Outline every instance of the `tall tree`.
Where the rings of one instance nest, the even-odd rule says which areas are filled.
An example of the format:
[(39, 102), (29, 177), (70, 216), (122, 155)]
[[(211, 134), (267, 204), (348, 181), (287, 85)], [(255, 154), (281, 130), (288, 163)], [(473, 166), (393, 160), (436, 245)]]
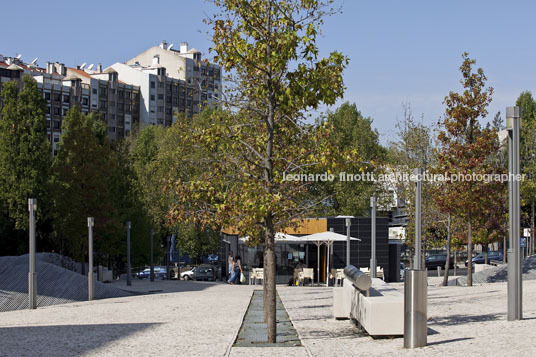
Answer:
[[(466, 222), (467, 230), (467, 242), (468, 260), (472, 257), (473, 244), (472, 240), (473, 236), (472, 232), (475, 222), (481, 221), (486, 212), (486, 208), (490, 205), (495, 198), (494, 185), (472, 179), (466, 180), (464, 175), (481, 174), (494, 174), (494, 168), (488, 159), (490, 155), (498, 150), (496, 137), (498, 133), (489, 126), (483, 129), (479, 121), (487, 116), (487, 107), (491, 101), (493, 89), (485, 87), (486, 77), (481, 67), (474, 72), (473, 67), (476, 62), (465, 52), (462, 57), (464, 61), (460, 67), (462, 78), (460, 82), (465, 90), (461, 94), (451, 91), (444, 101), (446, 108), (445, 117), (439, 122), (440, 128), (438, 139), (439, 145), (437, 171), (453, 177), (462, 174), (465, 178), (455, 181), (445, 181), (440, 183), (441, 195), (436, 198), (444, 213), (450, 213), (461, 218)], [(472, 286), (472, 265), (468, 264), (467, 285)]]
[(530, 91), (525, 91), (521, 93), (516, 102), (516, 106), (520, 106), (522, 115), (520, 151), (520, 157), (521, 173), (527, 175), (528, 179), (521, 182), (521, 191), (522, 205), (529, 210), (528, 216), (530, 217), (531, 236), (530, 253), (534, 255), (535, 227), (535, 222), (536, 178), (536, 101), (534, 100)]
[(63, 121), (59, 152), (53, 165), (54, 180), (56, 243), (62, 253), (84, 262), (87, 249), (87, 217), (95, 217), (95, 251), (100, 250), (109, 254), (118, 253), (119, 247), (118, 238), (124, 236), (118, 206), (117, 186), (120, 181), (117, 175), (119, 171), (117, 156), (111, 149), (104, 124), (93, 114), (87, 115), (83, 114), (78, 106), (69, 110)]
[[(328, 111), (324, 121), (333, 128), (332, 142), (334, 146), (358, 151), (363, 162), (351, 162), (347, 163), (340, 174), (359, 174), (363, 167), (367, 166), (367, 172), (374, 173), (378, 177), (380, 165), (385, 161), (386, 149), (379, 143), (379, 133), (372, 126), (373, 120), (369, 117), (364, 117), (357, 107), (355, 103), (345, 102), (334, 111)], [(331, 197), (327, 204), (319, 207), (320, 215), (348, 215), (357, 216), (367, 214), (370, 207), (370, 197), (379, 194), (382, 188), (374, 182), (365, 180), (355, 181), (342, 179), (339, 175), (337, 180), (318, 183), (318, 190), (312, 190), (311, 194), (318, 196), (327, 196)], [(316, 173), (321, 173), (330, 168), (319, 166)]]
[(327, 126), (314, 127), (304, 123), (304, 111), (317, 108), (321, 103), (332, 104), (343, 94), (342, 72), (347, 60), (341, 53), (333, 52), (326, 58), (320, 58), (316, 40), (323, 18), (326, 14), (324, 5), (321, 1), (307, 0), (280, 1), (272, 0), (216, 0), (215, 4), (222, 11), (207, 21), (213, 26), (214, 57), (232, 77), (225, 101), (233, 110), (226, 113), (219, 112), (212, 116), (212, 126), (205, 128), (184, 126), (181, 142), (188, 144), (187, 135), (190, 141), (189, 147), (196, 146), (207, 148), (208, 156), (200, 160), (199, 165), (207, 165), (211, 171), (202, 173), (196, 180), (172, 182), (179, 199), (167, 217), (172, 221), (190, 217), (203, 224), (218, 226), (233, 226), (252, 239), (264, 243), (264, 308), (269, 342), (276, 342), (275, 285), (276, 264), (275, 255), (275, 232), (291, 225), (294, 219), (302, 217), (318, 202), (302, 202), (308, 186), (304, 183), (284, 180), (285, 174), (306, 172), (308, 167), (331, 161), (329, 155), (342, 154), (328, 147), (329, 142), (321, 140), (328, 135)]
[[(48, 210), (48, 185), (50, 177), (51, 155), (51, 148), (47, 136), (47, 121), (45, 117), (46, 105), (34, 79), (30, 76), (24, 76), (22, 90), (18, 90), (16, 82), (8, 82), (3, 85), (2, 95), (3, 107), (0, 122), (0, 208), (3, 212), (5, 225), (12, 225), (17, 230), (27, 231), (28, 227), (28, 198), (37, 198), (39, 208), (37, 212), (38, 222), (43, 220)], [(7, 223), (6, 218), (12, 223)]]

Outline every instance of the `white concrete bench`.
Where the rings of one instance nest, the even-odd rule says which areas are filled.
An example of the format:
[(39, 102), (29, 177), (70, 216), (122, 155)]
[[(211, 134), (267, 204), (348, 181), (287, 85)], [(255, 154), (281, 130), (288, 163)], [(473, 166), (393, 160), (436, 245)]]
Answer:
[(342, 287), (334, 287), (334, 317), (339, 319), (344, 318), (348, 318), (354, 320), (371, 336), (390, 336), (403, 335), (404, 331), (404, 296), (403, 294), (380, 279), (374, 278), (368, 292), (362, 292), (355, 288), (348, 279), (344, 279)]

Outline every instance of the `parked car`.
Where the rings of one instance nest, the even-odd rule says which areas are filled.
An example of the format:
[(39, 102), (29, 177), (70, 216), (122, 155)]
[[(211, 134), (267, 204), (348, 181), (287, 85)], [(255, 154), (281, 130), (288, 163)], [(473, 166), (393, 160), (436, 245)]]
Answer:
[[(426, 256), (425, 264), (427, 269), (437, 269), (438, 266), (445, 269), (447, 256), (446, 254), (433, 254), (427, 257)], [(453, 264), (453, 257), (450, 257), (450, 265), (452, 268)]]
[(212, 265), (201, 265), (190, 269), (192, 270), (186, 271), (181, 273), (181, 279), (186, 280), (197, 280), (195, 281), (201, 280), (214, 281), (216, 276), (215, 269)]
[[(166, 267), (156, 266), (155, 265), (154, 270), (155, 279), (166, 279), (167, 275), (167, 272)], [(139, 279), (149, 279), (150, 277), (150, 268), (146, 268), (141, 272), (137, 274)]]
[(208, 265), (201, 265), (197, 267), (196, 268), (194, 272), (193, 279), (197, 281), (200, 280), (215, 281), (215, 277), (216, 275), (214, 266)]
[(194, 274), (196, 267), (195, 267), (191, 269), (183, 272), (181, 272), (181, 279), (184, 280), (193, 280), (194, 276)]
[[(496, 261), (503, 261), (504, 257), (503, 253), (500, 251), (489, 251), (488, 254), (488, 263), (493, 260)], [(473, 264), (484, 264), (485, 262), (485, 253), (481, 253), (472, 259)], [(465, 261), (465, 266), (468, 266), (468, 260)]]

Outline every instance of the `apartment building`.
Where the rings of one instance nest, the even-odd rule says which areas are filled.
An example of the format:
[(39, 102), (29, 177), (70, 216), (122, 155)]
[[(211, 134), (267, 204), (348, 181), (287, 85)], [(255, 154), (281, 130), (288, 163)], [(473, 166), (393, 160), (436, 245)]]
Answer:
[(166, 41), (162, 41), (159, 46), (154, 46), (129, 60), (125, 63), (115, 63), (110, 67), (119, 73), (120, 80), (140, 86), (142, 93), (142, 101), (140, 109), (140, 124), (145, 125), (151, 124), (170, 125), (174, 119), (174, 112), (185, 112), (189, 116), (197, 113), (204, 107), (208, 105), (213, 106), (217, 105), (221, 96), (221, 70), (219, 66), (212, 64), (207, 60), (201, 58), (201, 53), (195, 49), (188, 49), (188, 43), (181, 43), (179, 49), (174, 49), (173, 44), (168, 45)]
[(218, 105), (221, 95), (221, 68), (202, 58), (202, 53), (194, 49), (189, 49), (187, 43), (181, 43), (177, 50), (163, 40), (159, 46), (152, 47), (124, 63), (116, 63), (103, 70), (100, 64), (95, 67), (83, 64), (75, 67), (68, 67), (59, 62), (47, 62), (44, 68), (39, 67), (36, 59), (29, 63), (22, 62), (20, 55), (16, 57), (5, 57), (0, 54), (0, 92), (3, 82), (15, 80), (22, 86), (22, 78), (25, 73), (33, 76), (47, 103), (47, 119), (49, 123), (49, 137), (52, 152), (56, 154), (61, 133), (62, 119), (70, 108), (78, 104), (84, 113), (97, 112), (106, 125), (110, 139), (117, 140), (129, 136), (135, 124), (139, 123), (142, 127), (150, 124), (168, 126), (174, 122), (175, 113), (185, 113), (189, 116), (200, 112), (203, 107), (209, 105), (213, 106)]

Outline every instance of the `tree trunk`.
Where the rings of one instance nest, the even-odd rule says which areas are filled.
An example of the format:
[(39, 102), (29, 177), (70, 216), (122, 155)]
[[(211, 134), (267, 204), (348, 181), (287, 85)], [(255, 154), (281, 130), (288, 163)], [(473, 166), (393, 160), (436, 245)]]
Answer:
[(489, 264), (489, 253), (488, 255), (489, 249), (489, 245), (487, 244), (484, 245), (484, 251), (485, 249), (484, 254), (485, 262), (484, 262), (486, 265)]
[(265, 320), (267, 327), (268, 343), (275, 343), (277, 334), (276, 325), (276, 270), (275, 247), (275, 231), (271, 215), (266, 218), (265, 252), (264, 257), (264, 276), (265, 278), (263, 292), (264, 290), (264, 306)]
[(468, 223), (468, 231), (467, 250), (468, 260), (467, 281), (467, 286), (472, 286), (472, 275), (473, 271), (472, 266), (472, 254), (473, 250), (472, 243), (472, 231), (471, 214), (469, 214)]
[(445, 266), (445, 270), (443, 280), (443, 286), (448, 286), (448, 278), (450, 266), (450, 261), (451, 241), (451, 216), (452, 215), (448, 214), (447, 233), (447, 246), (446, 244), (447, 252), (447, 257)]
[(456, 276), (457, 274), (457, 249), (455, 249), (454, 252), (454, 270), (453, 275)]

